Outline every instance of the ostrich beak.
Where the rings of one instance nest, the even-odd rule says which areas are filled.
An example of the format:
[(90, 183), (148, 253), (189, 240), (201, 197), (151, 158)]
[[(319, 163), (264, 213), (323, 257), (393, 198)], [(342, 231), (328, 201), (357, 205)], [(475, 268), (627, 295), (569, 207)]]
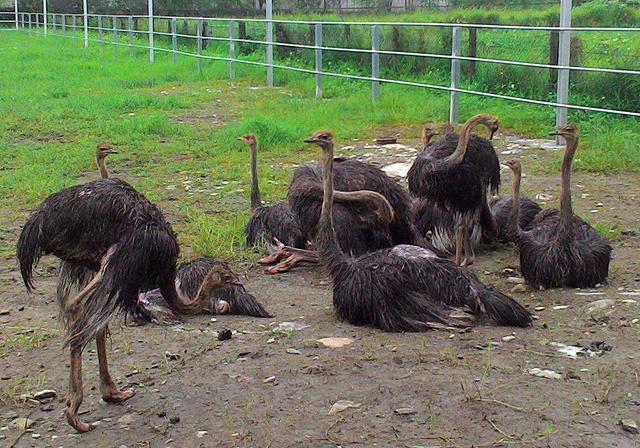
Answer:
[(238, 137), (237, 140), (240, 141), (244, 142), (244, 138), (242, 137)]
[(317, 142), (317, 139), (314, 137), (310, 137), (312, 138), (308, 138), (304, 140), (305, 143), (312, 144)]
[(109, 150), (105, 153), (110, 154), (119, 154), (119, 151), (115, 150)]
[(555, 131), (550, 133), (549, 132), (549, 136), (557, 136), (561, 134), (557, 131)]

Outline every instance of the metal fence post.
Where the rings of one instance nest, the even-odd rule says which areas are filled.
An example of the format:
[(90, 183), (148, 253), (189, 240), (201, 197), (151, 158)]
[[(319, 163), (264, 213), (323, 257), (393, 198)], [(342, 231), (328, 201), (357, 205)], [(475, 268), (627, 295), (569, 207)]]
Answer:
[(118, 27), (118, 20), (116, 16), (113, 16), (112, 19), (113, 24), (114, 42), (115, 48), (117, 49), (119, 44)]
[[(570, 69), (560, 69), (558, 74), (557, 93), (557, 102), (560, 104), (568, 104)], [(560, 31), (559, 45), (558, 64), (565, 67), (570, 65), (570, 31)], [(561, 0), (560, 27), (567, 28), (571, 28), (571, 18), (572, 0)], [(568, 109), (565, 107), (558, 107), (556, 111), (556, 127), (559, 128), (566, 125), (568, 121)], [(557, 140), (558, 145), (564, 143), (564, 140), (558, 135)]]
[(67, 18), (65, 14), (62, 14), (62, 18), (63, 34), (65, 37), (67, 34)]
[(28, 25), (29, 35), (33, 34), (32, 33), (32, 15), (30, 12), (28, 15)]
[(316, 98), (323, 98), (323, 80), (322, 76), (323, 66), (323, 60), (322, 51), (321, 47), (323, 46), (323, 34), (322, 23), (315, 24), (315, 44), (316, 48), (315, 53), (316, 75)]
[(19, 29), (19, 15), (18, 0), (14, 0), (14, 4), (15, 22), (15, 27), (18, 32)]
[(75, 36), (77, 33), (77, 20), (76, 15), (73, 15), (72, 18), (72, 31)]
[[(461, 63), (460, 59), (456, 59), (461, 55), (461, 47), (462, 27), (453, 27), (452, 34), (452, 55), (453, 59), (451, 59), (451, 88), (454, 89), (458, 89), (460, 82), (460, 69)], [(459, 123), (459, 92), (452, 90), (450, 93), (450, 98), (449, 121), (453, 126)]]
[(197, 60), (198, 70), (200, 74), (202, 71), (202, 38), (204, 22), (201, 18), (197, 22)]
[(148, 27), (149, 33), (148, 37), (149, 41), (149, 57), (150, 63), (154, 63), (155, 56), (154, 53), (154, 15), (153, 0), (148, 0), (148, 9), (149, 25)]
[(133, 26), (133, 17), (129, 16), (127, 22), (128, 31), (129, 37), (129, 48), (130, 46), (133, 52), (134, 37)]
[(173, 64), (177, 62), (177, 51), (178, 47), (177, 42), (177, 19), (172, 17), (171, 22), (171, 31), (173, 60)]
[(48, 16), (47, 5), (47, 0), (43, 0), (43, 21), (44, 35), (47, 36), (48, 34), (48, 19), (47, 14)]
[(380, 83), (378, 80), (380, 76), (380, 54), (376, 52), (380, 50), (381, 39), (380, 26), (378, 25), (372, 25), (372, 51), (373, 49), (371, 68), (373, 81), (372, 82), (372, 98), (374, 102), (378, 102), (380, 98)]
[(236, 24), (235, 20), (231, 19), (229, 23), (229, 56), (230, 62), (229, 66), (230, 72), (230, 79), (235, 79), (236, 77), (235, 54), (236, 56), (235, 47), (235, 42), (236, 36), (235, 32)]
[(102, 26), (103, 24), (102, 17), (100, 14), (97, 18), (98, 29), (98, 33), (99, 37), (100, 45), (104, 45), (103, 36), (103, 30)]
[(274, 83), (274, 76), (273, 63), (274, 65), (273, 48), (273, 0), (266, 0), (266, 39), (267, 43), (266, 50), (267, 76), (267, 83), (268, 87), (273, 87)]
[(88, 48), (89, 44), (88, 31), (88, 7), (87, 0), (83, 0), (83, 17), (84, 39), (84, 48)]

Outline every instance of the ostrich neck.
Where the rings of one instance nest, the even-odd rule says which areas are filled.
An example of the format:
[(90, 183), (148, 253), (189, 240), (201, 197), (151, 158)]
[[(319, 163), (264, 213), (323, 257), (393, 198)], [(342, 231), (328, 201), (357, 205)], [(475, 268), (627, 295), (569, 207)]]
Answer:
[(261, 199), (260, 195), (258, 178), (257, 167), (257, 145), (254, 143), (250, 145), (251, 169), (252, 182), (251, 193), (251, 206), (253, 210), (261, 206)]
[(562, 165), (561, 191), (560, 206), (560, 222), (561, 228), (567, 235), (572, 231), (572, 222), (573, 218), (571, 192), (571, 174), (573, 161), (578, 144), (578, 138), (569, 140), (567, 140), (565, 152)]
[(328, 265), (330, 269), (340, 262), (344, 261), (345, 257), (337, 241), (334, 228), (332, 212), (333, 210), (333, 164), (334, 148), (332, 143), (323, 149), (323, 179), (324, 185), (323, 200), (316, 242), (322, 262)]
[(105, 164), (105, 158), (103, 157), (97, 157), (97, 163), (99, 168), (100, 174), (102, 179), (108, 179), (109, 175)]
[(460, 162), (464, 157), (466, 153), (471, 136), (471, 133), (474, 128), (480, 124), (477, 120), (468, 120), (463, 126), (460, 133), (457, 146), (455, 151), (451, 154), (447, 160), (450, 162)]
[(509, 230), (513, 235), (514, 238), (518, 236), (521, 230), (519, 226), (520, 208), (520, 199), (521, 175), (521, 170), (515, 170), (514, 173), (513, 185), (512, 194), (512, 207), (509, 222)]

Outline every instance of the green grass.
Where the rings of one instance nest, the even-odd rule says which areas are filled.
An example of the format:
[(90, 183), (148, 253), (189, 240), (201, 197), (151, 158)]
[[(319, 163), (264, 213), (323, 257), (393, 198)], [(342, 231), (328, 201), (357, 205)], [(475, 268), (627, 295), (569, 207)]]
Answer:
[[(155, 65), (148, 64), (147, 52), (99, 46), (93, 42), (88, 50), (81, 49), (82, 41), (54, 37), (44, 38), (4, 31), (0, 45), (0, 227), (0, 247), (0, 256), (13, 254), (17, 227), (46, 196), (67, 186), (98, 178), (93, 156), (96, 143), (106, 141), (115, 144), (122, 153), (107, 160), (115, 176), (125, 178), (150, 199), (161, 204), (179, 235), (186, 256), (205, 255), (250, 259), (256, 256), (243, 248), (243, 228), (249, 216), (249, 173), (246, 149), (235, 139), (244, 133), (255, 132), (261, 140), (261, 184), (264, 200), (284, 198), (294, 165), (319, 158), (317, 152), (300, 141), (319, 127), (336, 130), (340, 144), (354, 138), (369, 138), (381, 128), (404, 125), (416, 137), (423, 121), (443, 122), (447, 115), (449, 96), (422, 89), (383, 85), (381, 102), (372, 106), (368, 83), (330, 79), (325, 82), (326, 100), (314, 100), (314, 79), (309, 76), (276, 71), (277, 89), (264, 89), (264, 69), (238, 66), (238, 81), (228, 82), (228, 65), (218, 62), (205, 62), (203, 75), (199, 75), (194, 59), (181, 57), (175, 66), (168, 54), (158, 53)], [(576, 169), (600, 172), (640, 171), (640, 152), (637, 145), (640, 129), (639, 121), (594, 114), (574, 113), (571, 119), (580, 123), (584, 140)], [(555, 115), (552, 109), (464, 96), (461, 103), (463, 118), (482, 111), (499, 115), (502, 125), (524, 135), (541, 136), (552, 130)], [(556, 170), (557, 162), (543, 169)]]

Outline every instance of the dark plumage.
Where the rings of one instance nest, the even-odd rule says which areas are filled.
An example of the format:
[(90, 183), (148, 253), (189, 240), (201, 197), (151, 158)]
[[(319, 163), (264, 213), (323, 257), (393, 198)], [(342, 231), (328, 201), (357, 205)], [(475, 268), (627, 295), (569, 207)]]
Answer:
[(48, 197), (26, 222), (18, 242), (17, 253), (22, 277), (28, 290), (33, 288), (33, 270), (41, 255), (52, 254), (69, 264), (63, 265), (58, 295), (68, 333), (66, 344), (71, 348), (71, 388), (66, 415), (69, 423), (81, 433), (93, 428), (79, 419), (77, 412), (82, 400), (81, 355), (87, 343), (96, 337), (98, 348), (102, 394), (105, 401), (122, 401), (134, 395), (132, 390), (118, 391), (108, 372), (105, 346), (107, 323), (117, 312), (134, 313), (139, 311), (138, 292), (160, 287), (171, 307), (178, 300), (175, 290), (175, 264), (179, 251), (176, 236), (159, 209), (127, 183), (119, 180), (105, 179), (65, 189)]
[(283, 201), (276, 202), (270, 206), (262, 206), (259, 187), (257, 164), (257, 138), (253, 135), (247, 135), (239, 138), (249, 146), (252, 179), (251, 196), (251, 205), (253, 213), (245, 231), (246, 235), (246, 245), (254, 247), (274, 247), (274, 237), (289, 247), (305, 248), (306, 240), (300, 229), (299, 225), (287, 202)]
[(339, 317), (355, 325), (367, 325), (387, 331), (424, 331), (428, 329), (464, 325), (461, 321), (449, 316), (452, 307), (468, 306), (474, 312), (479, 312), (482, 306), (493, 320), (501, 324), (523, 326), (530, 325), (531, 316), (525, 309), (512, 299), (484, 285), (472, 274), (427, 249), (411, 245), (399, 245), (354, 258), (344, 253), (339, 246), (333, 224), (333, 154), (333, 140), (331, 132), (319, 132), (306, 142), (322, 147), (324, 159), (324, 197), (316, 242), (322, 263), (329, 272), (333, 281), (333, 303)]
[[(505, 243), (514, 242), (509, 236), (508, 227), (509, 219), (512, 209), (513, 199), (510, 197), (505, 197), (501, 198), (493, 198), (490, 202), (490, 208), (495, 222), (496, 232), (496, 238), (500, 241)], [(526, 196), (520, 196), (520, 210), (519, 225), (522, 230), (530, 230), (534, 218), (543, 210), (534, 200)]]
[[(456, 263), (461, 264), (471, 264), (474, 258), (473, 247), (471, 240), (472, 227), (481, 224), (485, 233), (493, 235), (495, 231), (493, 220), (490, 215), (487, 200), (487, 193), (489, 189), (493, 192), (497, 192), (500, 182), (500, 168), (497, 156), (490, 141), (471, 134), (472, 129), (481, 124), (488, 126), (492, 135), (498, 127), (497, 118), (486, 115), (479, 115), (472, 118), (465, 123), (460, 135), (449, 131), (440, 141), (430, 145), (417, 157), (408, 174), (409, 189), (415, 197), (427, 199), (442, 210), (451, 213), (455, 228), (446, 228), (438, 229), (438, 233), (450, 240), (440, 248), (456, 246)], [(464, 244), (465, 260), (461, 260)]]
[[(180, 302), (174, 306), (180, 314), (227, 314), (248, 315), (258, 317), (272, 317), (253, 295), (249, 294), (226, 262), (211, 258), (201, 258), (185, 263), (179, 267), (175, 281), (176, 289)], [(157, 289), (140, 294), (140, 300), (142, 305), (149, 313), (152, 318), (159, 312), (162, 314), (166, 313), (164, 299), (160, 290)]]
[(562, 186), (560, 211), (553, 209), (542, 210), (535, 218), (527, 232), (518, 227), (519, 213), (520, 164), (516, 159), (507, 163), (515, 174), (513, 197), (514, 206), (511, 216), (509, 230), (518, 245), (520, 256), (520, 267), (523, 275), (528, 284), (535, 288), (572, 287), (593, 287), (607, 279), (612, 248), (595, 230), (572, 212), (570, 183), (572, 162), (578, 146), (579, 136), (577, 126), (569, 125), (560, 129), (557, 134), (565, 138), (567, 143), (562, 168)]

